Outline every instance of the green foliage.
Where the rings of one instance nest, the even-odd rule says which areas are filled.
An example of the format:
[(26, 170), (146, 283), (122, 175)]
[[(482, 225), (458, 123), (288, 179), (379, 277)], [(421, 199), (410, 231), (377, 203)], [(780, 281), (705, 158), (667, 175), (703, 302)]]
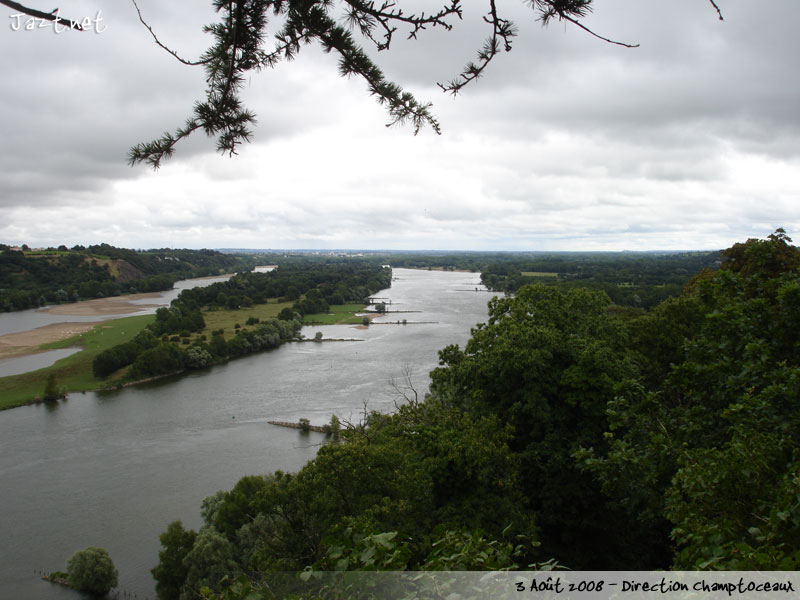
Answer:
[(76, 552), (67, 563), (67, 579), (70, 585), (76, 589), (93, 594), (100, 595), (106, 594), (112, 587), (116, 587), (118, 580), (118, 573), (107, 551), (101, 548), (89, 547), (84, 550)]
[(133, 379), (141, 379), (175, 373), (181, 371), (184, 367), (186, 363), (186, 352), (181, 349), (173, 343), (164, 343), (162, 342), (150, 349), (145, 351), (137, 357), (131, 367), (130, 374)]
[[(646, 358), (650, 391), (630, 386), (608, 405), (610, 450), (594, 448), (575, 454), (617, 502), (626, 504), (638, 519), (667, 519), (677, 551), (672, 561), (675, 568), (771, 569), (796, 568), (798, 540), (797, 449), (800, 445), (800, 410), (794, 400), (800, 396), (800, 348), (796, 336), (800, 322), (800, 256), (781, 229), (766, 240), (750, 240), (723, 252), (725, 262), (718, 273), (697, 278), (680, 299), (632, 327), (639, 339), (634, 345)], [(647, 343), (659, 339), (654, 352)], [(659, 373), (664, 379), (656, 385)]]
[(400, 543), (396, 540), (397, 531), (363, 535), (348, 527), (329, 536), (323, 543), (328, 547), (322, 558), (315, 563), (314, 569), (322, 571), (338, 571), (359, 570), (364, 571), (387, 570), (392, 571), (403, 570), (407, 568), (411, 553), (406, 542)]
[(64, 397), (64, 392), (59, 388), (55, 373), (51, 372), (48, 376), (42, 398), (45, 401), (52, 401)]
[(608, 252), (574, 253), (511, 253), (492, 255), (481, 274), (482, 281), (489, 289), (513, 293), (525, 285), (540, 283), (564, 288), (579, 287), (605, 292), (616, 305), (651, 309), (669, 297), (676, 297), (693, 274), (704, 268), (716, 268), (720, 252), (697, 252), (664, 254), (644, 252)]
[(432, 550), (421, 567), (425, 571), (497, 571), (512, 570), (519, 567), (515, 560), (524, 556), (528, 551), (525, 545), (521, 543), (514, 544), (508, 541), (489, 540), (478, 530), (446, 530), (440, 525), (433, 533), (435, 540), (431, 545)]
[(292, 309), (302, 315), (318, 313), (326, 313), (329, 309), (329, 305), (319, 289), (314, 288), (307, 291), (304, 298), (295, 303)]
[(251, 263), (244, 258), (209, 250), (176, 250), (168, 249), (145, 251), (137, 251), (100, 244), (86, 248), (78, 246), (62, 251), (49, 250), (21, 252), (5, 249), (0, 252), (0, 310), (19, 310), (37, 307), (46, 303), (60, 303), (139, 292), (151, 292), (171, 289), (175, 280), (243, 270)]
[(203, 587), (217, 589), (220, 581), (227, 575), (237, 570), (237, 565), (233, 558), (233, 547), (230, 541), (221, 534), (210, 528), (202, 528), (198, 533), (191, 548), (183, 559), (182, 564), (186, 571), (185, 582), (181, 590), (180, 600), (190, 600), (196, 597), (196, 591)]
[(296, 312), (291, 308), (287, 307), (282, 309), (278, 315), (278, 318), (282, 320), (292, 320), (296, 318)]
[(631, 539), (620, 539), (616, 532), (624, 529), (632, 537), (646, 538), (652, 532), (624, 526), (625, 515), (609, 506), (594, 478), (582, 473), (571, 454), (582, 445), (605, 447), (606, 404), (613, 399), (619, 387), (636, 376), (634, 365), (628, 360), (623, 332), (607, 309), (611, 303), (604, 294), (584, 289), (562, 289), (541, 285), (522, 287), (515, 298), (495, 298), (490, 302), (488, 323), (475, 328), (464, 350), (451, 346), (440, 352), (441, 367), (432, 372), (432, 390), (464, 409), (479, 415), (495, 415), (513, 428), (512, 448), (520, 454), (522, 482), (528, 508), (536, 514), (543, 548), (574, 568), (645, 568), (647, 561), (655, 562), (655, 557), (641, 551), (631, 552)]
[(156, 592), (160, 600), (179, 600), (188, 572), (188, 567), (184, 562), (187, 555), (191, 550), (195, 542), (197, 535), (193, 530), (185, 530), (180, 521), (175, 521), (170, 524), (165, 532), (160, 535), (160, 540), (162, 548), (159, 552), (159, 564), (151, 570), (152, 575), (156, 582)]

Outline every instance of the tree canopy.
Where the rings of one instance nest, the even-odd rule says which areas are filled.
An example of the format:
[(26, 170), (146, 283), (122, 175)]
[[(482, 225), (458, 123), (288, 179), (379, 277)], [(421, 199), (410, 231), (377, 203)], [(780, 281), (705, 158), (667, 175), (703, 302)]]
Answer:
[(76, 552), (69, 560), (67, 564), (67, 574), (70, 585), (76, 589), (95, 595), (103, 595), (118, 584), (118, 573), (106, 549), (90, 546), (84, 550)]

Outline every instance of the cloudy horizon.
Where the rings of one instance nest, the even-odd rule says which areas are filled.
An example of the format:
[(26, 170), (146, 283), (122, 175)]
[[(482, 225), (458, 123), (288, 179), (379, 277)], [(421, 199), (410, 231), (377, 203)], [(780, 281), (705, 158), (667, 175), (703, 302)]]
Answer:
[[(258, 117), (253, 141), (232, 158), (214, 152), (214, 141), (196, 133), (159, 170), (126, 164), (129, 148), (181, 125), (205, 90), (203, 71), (180, 63), (156, 46), (129, 1), (78, 0), (60, 8), (65, 17), (101, 17), (96, 31), (56, 33), (51, 26), (26, 31), (12, 9), (0, 6), (6, 24), (0, 38), (6, 82), (1, 93), (3, 155), (0, 194), (0, 242), (12, 245), (47, 246), (106, 243), (123, 247), (555, 251), (720, 249), (751, 237), (765, 237), (779, 227), (800, 243), (800, 77), (798, 73), (800, 5), (791, 0), (772, 0), (768, 6), (745, 0), (717, 0), (726, 20), (720, 21), (708, 0), (599, 0), (585, 24), (605, 36), (641, 45), (633, 50), (608, 44), (562, 22), (542, 28), (523, 1), (497, 5), (520, 28), (512, 51), (498, 56), (483, 77), (453, 99), (435, 86), (456, 76), (489, 34), (481, 19), (483, 3), (471, 3), (453, 31), (425, 31), (414, 42), (398, 38), (389, 51), (374, 55), (387, 76), (432, 105), (443, 130), (441, 137), (424, 128), (416, 137), (410, 127), (385, 127), (388, 117), (358, 78), (342, 79), (336, 71), (336, 58), (311, 45), (303, 48), (296, 60), (251, 76), (242, 97)], [(143, 13), (163, 41), (190, 59), (198, 57), (210, 40), (200, 29), (215, 18), (209, 2), (188, 7), (138, 0)], [(29, 7), (52, 10), (32, 0)]]

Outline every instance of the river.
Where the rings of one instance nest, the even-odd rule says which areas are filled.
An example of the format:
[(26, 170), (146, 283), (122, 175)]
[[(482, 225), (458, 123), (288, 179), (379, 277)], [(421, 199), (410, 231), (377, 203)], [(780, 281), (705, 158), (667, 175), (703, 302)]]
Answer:
[[(0, 598), (79, 599), (78, 593), (40, 580), (37, 572), (64, 569), (66, 560), (76, 551), (91, 545), (107, 548), (119, 571), (119, 589), (142, 598), (156, 598), (149, 570), (158, 562), (159, 534), (176, 518), (195, 529), (201, 525), (199, 508), (203, 498), (221, 489), (229, 489), (243, 475), (297, 470), (314, 456), (325, 436), (268, 425), (267, 420), (295, 421), (304, 416), (314, 424), (325, 424), (333, 413), (344, 419), (358, 419), (365, 402), (371, 410), (391, 411), (394, 400), (388, 380), (408, 372), (420, 393), (427, 389), (428, 374), (437, 364), (437, 351), (450, 343), (464, 344), (473, 325), (486, 319), (489, 294), (479, 285), (479, 274), (395, 269), (392, 287), (377, 294), (392, 301), (388, 309), (421, 312), (389, 313), (364, 329), (347, 326), (304, 327), (306, 338), (319, 331), (330, 338), (360, 338), (358, 342), (288, 343), (272, 351), (244, 357), (203, 372), (112, 392), (72, 394), (62, 404), (27, 406), (0, 412)], [(406, 318), (408, 325), (379, 324)]]

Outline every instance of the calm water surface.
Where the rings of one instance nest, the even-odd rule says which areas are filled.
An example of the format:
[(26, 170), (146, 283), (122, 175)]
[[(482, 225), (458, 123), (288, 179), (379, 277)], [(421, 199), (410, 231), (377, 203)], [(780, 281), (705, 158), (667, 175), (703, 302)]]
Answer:
[(59, 360), (81, 351), (81, 348), (75, 347), (50, 350), (31, 355), (15, 358), (0, 360), (0, 377), (4, 377), (28, 372), (44, 368), (53, 364)]
[[(323, 435), (270, 426), (266, 421), (307, 419), (321, 425), (332, 416), (357, 419), (365, 401), (374, 410), (390, 410), (394, 404), (388, 379), (402, 375), (406, 365), (421, 392), (427, 388), (428, 372), (437, 365), (437, 351), (450, 343), (464, 344), (473, 325), (486, 320), (488, 295), (480, 286), (478, 274), (395, 269), (393, 287), (377, 295), (391, 299), (390, 309), (423, 311), (383, 316), (367, 329), (344, 326), (306, 327), (302, 333), (311, 338), (319, 330), (327, 337), (362, 339), (357, 342), (292, 343), (184, 377), (108, 393), (72, 394), (66, 402), (50, 406), (28, 406), (0, 412), (0, 598), (78, 599), (80, 594), (39, 580), (36, 572), (62, 569), (71, 554), (92, 544), (108, 549), (120, 573), (119, 587), (141, 598), (156, 598), (149, 571), (158, 561), (159, 535), (176, 518), (195, 529), (201, 525), (199, 510), (203, 497), (230, 487), (243, 475), (297, 470), (314, 456)], [(408, 325), (377, 324), (406, 318)]]

